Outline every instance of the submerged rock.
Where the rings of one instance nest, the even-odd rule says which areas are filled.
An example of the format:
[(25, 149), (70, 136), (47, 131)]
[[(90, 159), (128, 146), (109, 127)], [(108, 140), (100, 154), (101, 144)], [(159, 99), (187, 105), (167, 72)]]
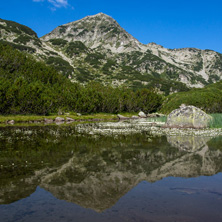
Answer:
[(187, 106), (183, 105), (178, 109), (174, 110), (168, 115), (167, 120), (165, 127), (174, 128), (204, 128), (208, 127), (210, 122), (212, 119), (212, 117), (200, 109), (194, 106)]

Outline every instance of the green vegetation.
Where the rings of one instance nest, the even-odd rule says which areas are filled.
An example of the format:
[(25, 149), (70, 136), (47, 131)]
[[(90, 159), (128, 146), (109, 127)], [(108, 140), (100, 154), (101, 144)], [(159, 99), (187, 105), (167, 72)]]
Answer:
[[(114, 114), (104, 113), (88, 114), (79, 116), (77, 113), (70, 112), (70, 113), (60, 115), (54, 114), (50, 114), (46, 116), (42, 115), (0, 115), (0, 123), (5, 123), (11, 120), (14, 120), (16, 124), (17, 123), (26, 123), (24, 122), (30, 123), (43, 122), (45, 118), (55, 120), (56, 117), (61, 117), (65, 119), (68, 117), (73, 119), (76, 121), (81, 120), (81, 121), (100, 120), (116, 120), (118, 119), (116, 115)], [(135, 114), (133, 113), (128, 113), (128, 117), (129, 115), (130, 117)]]
[(0, 24), (0, 28), (6, 30), (8, 32), (13, 32), (18, 34), (22, 34), (23, 32), (26, 33), (26, 34), (37, 38), (37, 35), (33, 30), (26, 26), (12, 21), (0, 19), (1, 24), (2, 23), (3, 23), (7, 24), (5, 25)]
[(88, 50), (86, 46), (80, 41), (76, 41), (74, 42), (70, 42), (67, 47), (65, 51), (70, 57), (74, 56), (75, 55), (79, 55), (80, 53), (87, 52)]
[(122, 87), (118, 88), (114, 88), (111, 86), (105, 86), (99, 83), (91, 82), (84, 86), (76, 83), (72, 83), (66, 78), (60, 74), (53, 68), (41, 62), (37, 62), (32, 58), (23, 53), (16, 50), (11, 47), (0, 43), (0, 114), (36, 114), (47, 115), (50, 113), (56, 113), (60, 110), (67, 112), (94, 113), (103, 112), (108, 113), (131, 112), (137, 112), (141, 110), (148, 113), (157, 111), (161, 105), (163, 97), (154, 91), (146, 89), (135, 91)]
[(65, 33), (66, 32), (67, 26), (62, 26), (64, 25), (58, 27), (61, 28), (59, 30), (60, 34)]
[(33, 38), (32, 36), (26, 35), (20, 35), (19, 37), (13, 40), (13, 42), (18, 43), (25, 45), (29, 42), (32, 41), (33, 41), (33, 44), (37, 46), (41, 47), (42, 43), (41, 42), (38, 38)]
[(7, 45), (8, 45), (14, 48), (15, 49), (17, 49), (21, 51), (27, 52), (32, 54), (36, 52), (36, 49), (35, 49), (31, 47), (18, 44), (16, 44), (9, 42), (1, 40), (0, 39), (0, 44)]
[(88, 34), (89, 30), (86, 29), (82, 30), (80, 33), (79, 32), (77, 36), (82, 37), (80, 36), (84, 36), (87, 32)]
[(211, 114), (211, 115), (213, 118), (210, 124), (210, 127), (213, 128), (222, 128), (222, 114), (220, 113), (213, 113), (215, 114)]
[(169, 113), (173, 110), (177, 108), (182, 104), (191, 105), (193, 105), (200, 108), (208, 113), (221, 113), (222, 111), (222, 81), (215, 83), (207, 86), (201, 89), (191, 89), (190, 91), (186, 92), (181, 92), (173, 94), (167, 97), (161, 109), (162, 113)]
[[(193, 68), (193, 70), (198, 72), (202, 70), (203, 68), (203, 59), (202, 59), (198, 62), (197, 62)], [(200, 57), (201, 59), (201, 54)]]
[(100, 64), (101, 66), (101, 61), (99, 60), (105, 59), (105, 56), (99, 53), (90, 53), (90, 55), (89, 53), (85, 59), (85, 62), (87, 62), (95, 68), (99, 68)]
[(67, 40), (61, 39), (50, 39), (49, 42), (51, 42), (52, 45), (64, 47), (68, 42)]
[(59, 57), (55, 57), (51, 56), (46, 60), (46, 64), (53, 66), (56, 70), (60, 72), (67, 77), (70, 75), (72, 75), (74, 70), (73, 71), (73, 67), (66, 61)]

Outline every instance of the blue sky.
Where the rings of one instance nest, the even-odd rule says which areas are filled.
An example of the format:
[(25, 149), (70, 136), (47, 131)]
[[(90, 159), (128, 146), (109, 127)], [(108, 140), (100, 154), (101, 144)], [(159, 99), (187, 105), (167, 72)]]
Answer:
[(113, 17), (125, 30), (131, 34), (141, 42), (145, 44), (150, 42), (154, 42), (168, 48), (176, 48), (193, 47), (203, 49), (211, 49), (222, 53), (222, 0), (201, 1), (199, 0), (152, 0), (139, 0), (135, 1), (127, 0), (54, 0), (1, 0), (0, 9), (0, 18), (15, 21), (28, 26), (33, 29), (37, 33), (39, 37), (51, 31), (58, 26), (70, 22), (80, 19), (88, 15), (92, 15), (101, 12), (105, 13)]

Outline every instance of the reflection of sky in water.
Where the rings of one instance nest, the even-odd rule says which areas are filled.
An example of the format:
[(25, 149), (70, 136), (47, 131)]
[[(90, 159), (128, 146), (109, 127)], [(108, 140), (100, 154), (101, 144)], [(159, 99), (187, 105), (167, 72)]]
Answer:
[(222, 217), (222, 189), (220, 185), (222, 184), (222, 175), (220, 172), (219, 174), (209, 177), (202, 176), (197, 178), (186, 179), (169, 177), (155, 183), (150, 183), (143, 181), (126, 194), (112, 207), (101, 213), (98, 213), (90, 209), (86, 209), (73, 203), (71, 203), (61, 200), (56, 199), (52, 194), (39, 187), (36, 190), (31, 196), (9, 205), (3, 205), (0, 207), (1, 221), (5, 222), (10, 221), (38, 222), (41, 221), (73, 221), (77, 222), (112, 221), (167, 221), (188, 221), (195, 222), (199, 221), (204, 222), (210, 221), (217, 222), (221, 221)]

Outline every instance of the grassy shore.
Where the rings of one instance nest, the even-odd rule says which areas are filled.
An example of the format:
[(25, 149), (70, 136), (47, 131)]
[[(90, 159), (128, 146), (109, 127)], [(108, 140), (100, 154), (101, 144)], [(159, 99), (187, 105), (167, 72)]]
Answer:
[(210, 128), (222, 128), (222, 114), (220, 113), (214, 113), (216, 114), (211, 114), (211, 115), (213, 118), (210, 124)]
[[(75, 121), (105, 121), (118, 120), (118, 118), (116, 114), (103, 113), (91, 114), (83, 115), (79, 115), (76, 113), (71, 113), (62, 115), (52, 114), (47, 116), (33, 115), (0, 115), (0, 124), (5, 124), (9, 121), (14, 120), (15, 123), (27, 123), (25, 124), (32, 123), (43, 123), (45, 119), (50, 119), (55, 120), (56, 117), (61, 117), (65, 119), (69, 117), (70, 118), (71, 118)], [(210, 114), (213, 118), (211, 122), (209, 127), (212, 128), (222, 128), (222, 114), (220, 113)], [(166, 122), (167, 118), (165, 115), (164, 117), (150, 118), (149, 117), (149, 121), (156, 122)], [(137, 113), (119, 113), (122, 115), (126, 117), (138, 116), (137, 115)]]
[[(46, 119), (50, 119), (54, 120), (57, 117), (61, 117), (65, 119), (69, 117), (70, 118), (74, 119), (75, 121), (94, 120), (117, 120), (117, 115), (113, 114), (100, 113), (87, 115), (78, 115), (74, 113), (73, 114), (69, 114), (61, 115), (52, 114), (47, 116), (31, 115), (5, 115), (0, 116), (0, 123), (6, 123), (9, 121), (14, 120), (16, 124), (17, 123), (21, 123), (36, 122), (43, 122), (45, 118)], [(126, 116), (130, 116), (129, 112), (128, 114), (127, 112)]]

